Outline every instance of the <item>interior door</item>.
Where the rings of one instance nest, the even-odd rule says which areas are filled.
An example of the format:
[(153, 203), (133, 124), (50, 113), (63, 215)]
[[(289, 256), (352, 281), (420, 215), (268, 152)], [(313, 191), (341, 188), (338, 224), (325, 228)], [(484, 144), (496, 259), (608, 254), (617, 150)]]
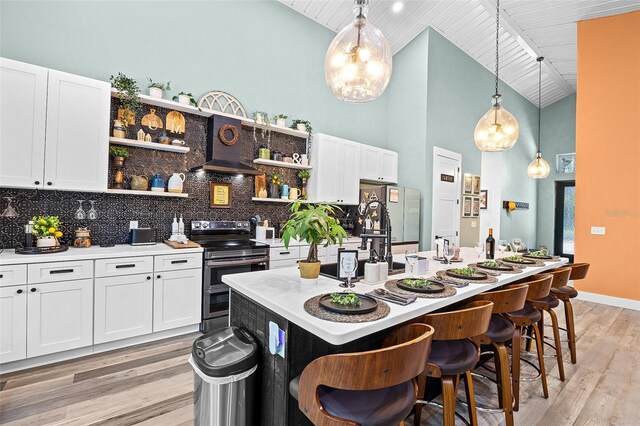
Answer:
[(459, 245), (460, 222), (460, 167), (462, 158), (461, 154), (435, 147), (434, 146), (433, 161), (433, 184), (432, 207), (432, 239), (431, 243), (432, 249), (435, 249), (435, 238), (440, 237), (444, 238)]
[(555, 218), (554, 241), (554, 254), (568, 258), (572, 263), (574, 259), (574, 241), (575, 219), (575, 181), (556, 181), (556, 199)]

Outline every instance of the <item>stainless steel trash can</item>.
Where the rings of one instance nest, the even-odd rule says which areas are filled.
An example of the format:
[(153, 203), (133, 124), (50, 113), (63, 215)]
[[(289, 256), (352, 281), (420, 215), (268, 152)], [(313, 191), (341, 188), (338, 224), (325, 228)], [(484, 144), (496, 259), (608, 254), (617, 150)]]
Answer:
[(194, 341), (189, 361), (194, 370), (194, 407), (195, 425), (208, 426), (233, 426), (254, 425), (254, 398), (255, 388), (254, 384), (258, 358), (257, 345), (252, 336), (247, 332), (236, 327), (225, 327), (210, 332), (200, 337)]

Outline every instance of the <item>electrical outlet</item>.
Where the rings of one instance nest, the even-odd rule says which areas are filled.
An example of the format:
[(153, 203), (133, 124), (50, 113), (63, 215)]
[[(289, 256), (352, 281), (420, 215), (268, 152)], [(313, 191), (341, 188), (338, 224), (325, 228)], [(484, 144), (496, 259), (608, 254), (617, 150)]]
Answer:
[(598, 227), (592, 226), (591, 229), (591, 234), (594, 235), (605, 235), (605, 227)]
[(137, 229), (139, 225), (138, 221), (130, 221), (129, 229), (131, 230), (132, 229)]
[(476, 228), (477, 226), (477, 221), (473, 220), (471, 222), (471, 228)]

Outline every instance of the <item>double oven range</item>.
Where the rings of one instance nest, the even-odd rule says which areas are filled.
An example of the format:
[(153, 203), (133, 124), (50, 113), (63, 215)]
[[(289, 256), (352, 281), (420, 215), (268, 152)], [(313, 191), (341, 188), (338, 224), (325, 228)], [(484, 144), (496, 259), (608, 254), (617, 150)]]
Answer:
[(202, 306), (202, 320), (201, 329), (205, 332), (228, 325), (229, 303), (229, 287), (222, 282), (222, 277), (227, 274), (231, 274), (265, 270), (269, 268), (269, 245), (251, 241), (249, 221), (191, 221), (191, 240), (200, 244), (204, 249), (204, 255)]

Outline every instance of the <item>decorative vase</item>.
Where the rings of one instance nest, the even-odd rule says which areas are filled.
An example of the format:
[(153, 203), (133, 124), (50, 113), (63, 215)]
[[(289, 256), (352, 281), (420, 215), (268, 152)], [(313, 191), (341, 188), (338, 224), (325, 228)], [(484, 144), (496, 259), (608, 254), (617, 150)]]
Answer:
[(320, 268), (321, 262), (313, 262), (299, 261), (300, 274), (301, 278), (306, 279), (318, 279), (320, 272)]
[(306, 131), (306, 125), (303, 123), (299, 123), (296, 125), (297, 129), (297, 130), (302, 131)]
[(113, 176), (114, 182), (113, 189), (122, 189), (124, 181), (124, 175), (122, 169), (124, 165), (125, 157), (115, 156), (113, 158), (113, 163), (116, 169)]
[(178, 102), (181, 104), (187, 105), (191, 105), (190, 96), (186, 95), (178, 95)]
[(121, 120), (116, 119), (115, 121), (114, 119), (113, 132), (113, 137), (122, 139), (126, 138), (126, 130)]
[(46, 247), (55, 247), (59, 245), (59, 243), (57, 239), (53, 236), (46, 236), (44, 237), (38, 237), (37, 239), (36, 246), (41, 248)]
[(304, 199), (306, 199), (307, 194), (306, 183), (307, 180), (306, 179), (302, 179), (302, 185), (300, 193), (300, 196)]
[(280, 186), (272, 183), (271, 185), (270, 183), (269, 194), (270, 198), (280, 198)]
[(278, 119), (277, 118), (276, 123), (277, 126), (286, 127), (286, 119)]
[(154, 87), (150, 87), (149, 90), (149, 94), (151, 97), (158, 98), (163, 98), (163, 93), (162, 89)]

